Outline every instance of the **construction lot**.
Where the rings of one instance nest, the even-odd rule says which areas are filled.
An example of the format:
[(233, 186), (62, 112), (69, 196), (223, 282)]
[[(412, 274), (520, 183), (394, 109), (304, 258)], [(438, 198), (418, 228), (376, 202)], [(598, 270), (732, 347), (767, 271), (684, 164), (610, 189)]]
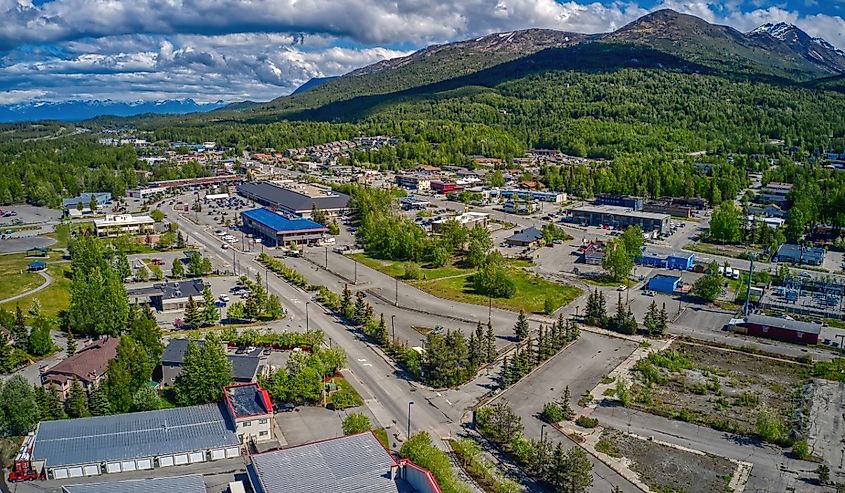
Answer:
[(713, 427), (719, 430), (742, 434), (755, 434), (758, 414), (763, 409), (770, 409), (773, 415), (778, 416), (789, 430), (789, 418), (800, 403), (795, 400), (804, 385), (805, 365), (794, 362), (676, 341), (665, 351), (650, 354), (636, 363), (634, 369), (635, 382), (632, 387), (632, 407), (658, 415)]
[(614, 429), (604, 429), (596, 447), (598, 451), (624, 461), (652, 491), (698, 493), (716, 493), (733, 491), (729, 486), (736, 468), (736, 464), (726, 459), (705, 453), (696, 453), (627, 434)]

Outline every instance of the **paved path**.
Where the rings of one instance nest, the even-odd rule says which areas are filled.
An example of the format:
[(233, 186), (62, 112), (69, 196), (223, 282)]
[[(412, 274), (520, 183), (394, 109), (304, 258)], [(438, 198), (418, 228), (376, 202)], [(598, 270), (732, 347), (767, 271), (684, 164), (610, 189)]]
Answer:
[(38, 273), (44, 278), (45, 282), (33, 289), (25, 292), (0, 301), (0, 304), (17, 300), (38, 292), (48, 287), (53, 282), (53, 278), (45, 271), (39, 271)]

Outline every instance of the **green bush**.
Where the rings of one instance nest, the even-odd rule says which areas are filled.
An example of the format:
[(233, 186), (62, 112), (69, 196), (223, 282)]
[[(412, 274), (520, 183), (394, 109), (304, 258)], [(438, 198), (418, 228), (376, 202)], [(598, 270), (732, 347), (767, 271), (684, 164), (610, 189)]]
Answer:
[(584, 416), (579, 416), (575, 421), (576, 424), (584, 428), (594, 428), (598, 426), (599, 422), (597, 418), (595, 418)]
[(554, 424), (564, 420), (564, 415), (563, 411), (560, 405), (553, 402), (549, 402), (544, 405), (543, 410), (541, 416), (544, 421)]
[(342, 427), (344, 435), (351, 435), (365, 432), (371, 430), (371, 424), (369, 418), (365, 415), (361, 413), (351, 413), (342, 420)]
[(434, 475), (443, 493), (469, 493), (470, 489), (456, 478), (449, 459), (446, 453), (433, 445), (430, 435), (426, 432), (421, 432), (407, 439), (400, 449), (400, 457), (409, 459), (420, 467), (427, 469)]
[(806, 440), (799, 440), (794, 443), (792, 449), (792, 454), (797, 458), (802, 460), (806, 460), (810, 457), (809, 448)]

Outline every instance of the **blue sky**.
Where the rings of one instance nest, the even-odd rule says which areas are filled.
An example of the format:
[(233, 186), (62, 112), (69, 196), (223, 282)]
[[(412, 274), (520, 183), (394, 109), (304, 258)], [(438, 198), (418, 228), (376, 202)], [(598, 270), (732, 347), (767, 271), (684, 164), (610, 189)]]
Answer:
[(267, 100), (288, 93), (312, 77), (338, 75), (385, 58), (400, 56), (430, 44), (466, 39), (490, 33), (537, 27), (589, 33), (611, 31), (657, 8), (671, 8), (746, 31), (768, 22), (789, 22), (845, 50), (845, 0), (567, 0), (41, 0), (0, 0), (0, 104), (78, 99), (148, 100), (191, 97), (199, 101)]

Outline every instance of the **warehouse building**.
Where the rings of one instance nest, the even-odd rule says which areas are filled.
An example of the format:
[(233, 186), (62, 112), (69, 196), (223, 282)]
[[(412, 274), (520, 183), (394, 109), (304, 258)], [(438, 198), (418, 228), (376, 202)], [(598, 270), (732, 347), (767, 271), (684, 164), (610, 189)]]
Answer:
[(265, 453), (252, 455), (252, 461), (247, 469), (255, 493), (364, 492), (371, 493), (441, 493), (440, 489), (432, 474), (408, 461), (396, 461), (371, 432), (366, 432)]
[(813, 345), (817, 344), (821, 328), (820, 323), (806, 322), (770, 316), (751, 314), (738, 327), (739, 331), (749, 335), (798, 344)]
[(239, 194), (262, 205), (290, 214), (309, 218), (314, 208), (336, 215), (341, 213), (347, 209), (350, 198), (349, 196), (335, 191), (328, 187), (301, 183), (287, 183), (283, 184), (267, 181), (260, 181), (256, 182), (245, 182), (239, 185), (237, 189)]
[(637, 211), (642, 210), (644, 205), (644, 200), (642, 197), (634, 196), (628, 196), (608, 194), (598, 194), (595, 198), (594, 203), (597, 205), (603, 205), (627, 208)]
[(643, 212), (623, 207), (603, 205), (587, 205), (578, 207), (569, 210), (572, 220), (577, 223), (599, 226), (607, 225), (622, 229), (634, 225), (638, 226), (645, 232), (658, 231), (663, 234), (670, 230), (670, 216), (666, 214)]
[(143, 470), (219, 460), (241, 455), (240, 442), (222, 404), (204, 405), (125, 414), (40, 422), (35, 431), (30, 456), (31, 466), (39, 475), (48, 479), (60, 479)]
[(198, 474), (158, 478), (138, 479), (108, 482), (103, 482), (67, 485), (62, 486), (62, 493), (147, 493), (151, 492), (160, 493), (207, 493), (207, 489), (202, 476)]
[(302, 217), (288, 218), (268, 208), (261, 208), (242, 212), (241, 215), (244, 228), (263, 239), (265, 244), (269, 246), (283, 246), (291, 243), (302, 244), (312, 244), (322, 240), (328, 229), (323, 225)]

